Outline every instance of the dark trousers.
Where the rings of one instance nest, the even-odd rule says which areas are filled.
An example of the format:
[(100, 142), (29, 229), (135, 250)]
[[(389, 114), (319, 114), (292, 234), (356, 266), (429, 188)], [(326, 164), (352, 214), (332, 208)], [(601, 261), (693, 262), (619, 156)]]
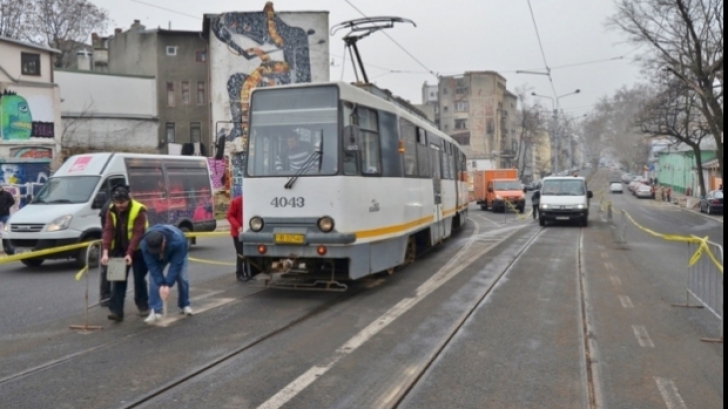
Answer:
[(112, 287), (111, 283), (107, 279), (107, 275), (108, 267), (101, 265), (100, 272), (100, 289), (99, 294), (100, 298), (99, 302), (108, 301), (111, 296)]
[(537, 219), (538, 218), (539, 206), (538, 204), (534, 204), (533, 207), (533, 219)]
[(236, 253), (236, 277), (239, 278), (245, 277), (244, 264), (242, 256), (243, 256), (243, 245), (237, 237), (232, 237)]
[[(143, 258), (141, 251), (137, 249), (133, 255), (132, 269), (134, 278), (134, 285), (135, 293), (134, 297), (135, 303), (140, 312), (149, 310), (149, 299), (146, 278), (148, 272), (148, 268)], [(127, 286), (129, 271), (129, 267), (127, 267), (126, 274), (127, 280), (113, 282), (111, 299), (109, 305), (109, 311), (123, 317), (124, 309), (124, 301), (127, 290)]]

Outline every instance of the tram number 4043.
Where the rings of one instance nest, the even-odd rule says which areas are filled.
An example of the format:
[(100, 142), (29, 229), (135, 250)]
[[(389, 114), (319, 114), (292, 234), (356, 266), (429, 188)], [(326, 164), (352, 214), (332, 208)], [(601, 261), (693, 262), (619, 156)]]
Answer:
[(272, 200), (270, 204), (276, 208), (281, 207), (287, 207), (300, 208), (305, 207), (305, 198), (301, 197), (293, 197), (289, 198), (283, 197), (277, 197)]

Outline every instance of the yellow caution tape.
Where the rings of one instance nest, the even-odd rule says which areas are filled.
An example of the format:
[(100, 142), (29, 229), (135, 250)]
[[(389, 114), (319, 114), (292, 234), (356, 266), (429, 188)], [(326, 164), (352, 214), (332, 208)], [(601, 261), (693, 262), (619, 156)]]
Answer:
[(712, 252), (709, 245), (709, 236), (702, 238), (694, 236), (686, 236), (671, 234), (665, 234), (656, 232), (637, 223), (627, 211), (622, 211), (631, 222), (636, 227), (654, 237), (670, 241), (698, 244), (698, 248), (689, 261), (688, 266), (692, 267), (699, 261), (703, 254), (707, 254), (709, 258), (722, 275), (723, 273), (723, 265)]
[(0, 257), (0, 264), (32, 258), (40, 257), (53, 254), (69, 251), (81, 249), (100, 242), (100, 240), (95, 240), (76, 244), (63, 246), (40, 250), (25, 253), (10, 255), (4, 257)]
[(75, 276), (75, 280), (78, 281), (80, 281), (84, 274), (88, 272), (88, 266), (86, 266), (80, 270)]
[(519, 213), (518, 210), (510, 201), (506, 200), (505, 201), (505, 202), (516, 214), (518, 218), (522, 220), (525, 219), (525, 216)]

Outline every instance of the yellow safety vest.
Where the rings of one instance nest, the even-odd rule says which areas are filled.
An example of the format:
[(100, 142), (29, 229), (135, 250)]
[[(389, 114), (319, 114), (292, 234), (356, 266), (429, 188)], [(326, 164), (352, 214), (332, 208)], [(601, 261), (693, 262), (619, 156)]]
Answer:
[[(136, 218), (137, 218), (142, 210), (146, 211), (146, 207), (142, 204), (134, 200), (130, 200), (130, 210), (128, 219), (127, 224), (127, 232), (128, 240), (131, 241), (133, 234), (133, 230)], [(115, 232), (116, 224), (116, 215), (113, 211), (114, 206), (113, 202), (109, 207), (108, 211), (110, 215), (112, 227)], [(113, 237), (110, 248), (114, 248), (116, 234), (114, 234), (114, 239)], [(149, 222), (148, 217), (145, 224), (145, 230), (149, 228)]]

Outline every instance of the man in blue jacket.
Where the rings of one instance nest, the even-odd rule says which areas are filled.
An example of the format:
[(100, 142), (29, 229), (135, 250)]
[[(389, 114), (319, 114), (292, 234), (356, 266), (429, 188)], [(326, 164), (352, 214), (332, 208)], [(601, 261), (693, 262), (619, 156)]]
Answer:
[[(155, 225), (148, 230), (141, 242), (141, 249), (146, 263), (149, 269), (150, 277), (149, 306), (151, 311), (149, 316), (144, 322), (152, 323), (162, 318), (163, 300), (167, 298), (170, 289), (176, 282), (178, 286), (178, 304), (181, 313), (189, 316), (192, 315), (189, 298), (188, 263), (188, 241), (183, 232), (174, 226), (168, 225)], [(168, 272), (165, 278), (164, 269), (169, 264)]]

